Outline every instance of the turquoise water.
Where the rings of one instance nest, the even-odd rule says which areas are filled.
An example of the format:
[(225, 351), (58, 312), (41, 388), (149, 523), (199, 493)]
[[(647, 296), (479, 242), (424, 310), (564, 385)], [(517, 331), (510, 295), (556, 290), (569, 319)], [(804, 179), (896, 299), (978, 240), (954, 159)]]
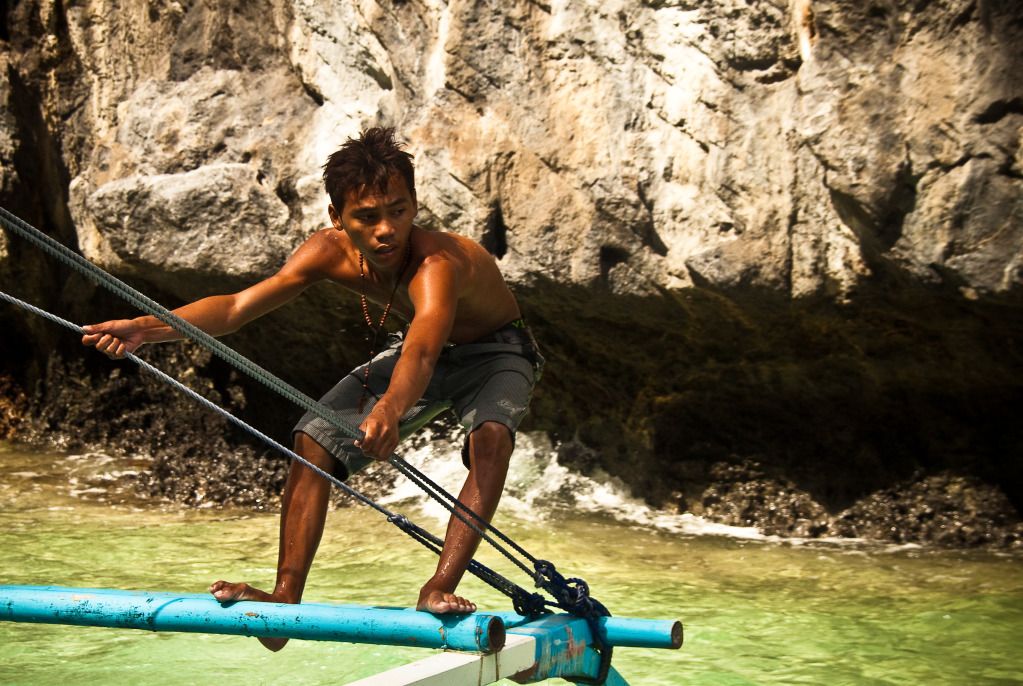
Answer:
[[(557, 561), (562, 572), (586, 576), (596, 596), (620, 616), (682, 619), (687, 637), (681, 651), (618, 649), (615, 666), (631, 684), (1005, 684), (1023, 682), (1023, 567), (1019, 556), (817, 543), (800, 545), (713, 535), (693, 535), (623, 523), (605, 514), (554, 507), (529, 521), (516, 507), (498, 524), (535, 554)], [(0, 543), (3, 584), (37, 584), (200, 592), (215, 578), (246, 580), (265, 587), (272, 583), (276, 558), (277, 516), (229, 510), (186, 510), (136, 501), (119, 486), (136, 464), (95, 455), (73, 457), (24, 451), (0, 444)], [(158, 634), (139, 631), (0, 623), (0, 684), (342, 684), (433, 654), (425, 650), (294, 641), (281, 653), (269, 654), (254, 639), (193, 634)], [(306, 595), (307, 601), (409, 605), (435, 558), (364, 507), (332, 511)], [(460, 589), (486, 609), (508, 610), (505, 599), (472, 578)], [(516, 578), (508, 565), (487, 550), (484, 561)], [(415, 504), (400, 509), (412, 516), (419, 509)]]

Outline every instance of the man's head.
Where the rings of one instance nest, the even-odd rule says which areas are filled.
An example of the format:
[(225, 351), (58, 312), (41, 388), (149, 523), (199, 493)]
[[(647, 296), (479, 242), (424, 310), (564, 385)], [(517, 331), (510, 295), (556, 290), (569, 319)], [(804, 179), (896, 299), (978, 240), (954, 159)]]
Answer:
[(381, 272), (401, 271), (418, 209), (415, 197), (412, 158), (394, 139), (394, 130), (375, 128), (364, 132), (358, 139), (350, 139), (330, 157), (324, 168), (324, 182), (332, 201), (327, 211), (335, 229), (344, 231), (357, 249), (374, 269)]
[(368, 191), (385, 193), (393, 176), (398, 175), (406, 185), (411, 197), (415, 198), (414, 168), (411, 155), (403, 150), (404, 146), (395, 140), (394, 128), (371, 128), (362, 132), (358, 139), (349, 138), (337, 151), (330, 155), (322, 170), (325, 189), (336, 212), (340, 214), (344, 208), (344, 204), (352, 192), (359, 196)]

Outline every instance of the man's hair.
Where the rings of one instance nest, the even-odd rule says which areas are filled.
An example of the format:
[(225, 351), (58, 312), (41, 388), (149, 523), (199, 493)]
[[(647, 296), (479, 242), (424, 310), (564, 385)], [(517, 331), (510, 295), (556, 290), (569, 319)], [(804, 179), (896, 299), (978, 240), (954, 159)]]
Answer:
[(413, 156), (403, 150), (404, 144), (395, 141), (395, 129), (374, 127), (363, 131), (357, 139), (349, 138), (337, 151), (330, 155), (323, 169), (324, 187), (335, 209), (341, 213), (346, 196), (353, 190), (360, 194), (368, 187), (385, 194), (391, 177), (397, 173), (403, 178), (411, 195), (415, 195)]

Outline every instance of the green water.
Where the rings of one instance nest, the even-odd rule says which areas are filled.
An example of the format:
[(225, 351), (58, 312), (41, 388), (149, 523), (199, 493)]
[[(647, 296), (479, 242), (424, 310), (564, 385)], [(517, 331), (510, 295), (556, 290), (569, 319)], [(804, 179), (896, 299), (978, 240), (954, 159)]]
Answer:
[[(562, 571), (586, 576), (596, 597), (622, 616), (682, 619), (686, 643), (680, 651), (618, 649), (614, 664), (631, 684), (990, 684), (1023, 682), (1023, 566), (1018, 556), (826, 544), (800, 545), (651, 531), (597, 516), (550, 515), (538, 523), (506, 518), (498, 524), (535, 554), (557, 561)], [(187, 511), (137, 502), (117, 487), (131, 465), (95, 456), (78, 458), (25, 452), (0, 444), (0, 584), (34, 584), (198, 592), (219, 577), (270, 586), (276, 559), (276, 515), (224, 510)], [(431, 651), (295, 641), (279, 654), (266, 653), (253, 639), (192, 634), (158, 634), (139, 631), (0, 623), (0, 684), (343, 684), (429, 655)], [(308, 601), (408, 605), (433, 564), (434, 558), (363, 507), (333, 511), (306, 595)], [(461, 589), (486, 609), (508, 609), (504, 599), (472, 578)], [(512, 576), (514, 572), (490, 553), (482, 559)]]

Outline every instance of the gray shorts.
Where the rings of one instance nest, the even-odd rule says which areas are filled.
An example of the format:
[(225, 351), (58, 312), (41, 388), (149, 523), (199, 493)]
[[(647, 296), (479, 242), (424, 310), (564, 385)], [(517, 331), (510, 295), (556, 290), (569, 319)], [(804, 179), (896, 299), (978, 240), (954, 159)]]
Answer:
[[(469, 434), (486, 421), (494, 421), (508, 427), (514, 442), (515, 431), (526, 413), (533, 388), (542, 368), (542, 359), (530, 345), (501, 342), (483, 342), (448, 346), (442, 351), (427, 389), (418, 403), (401, 418), (399, 428), (401, 439), (406, 438), (442, 412), (451, 408)], [(400, 356), (403, 339), (398, 333), (392, 337), (387, 348), (372, 360), (365, 403), (361, 413), (357, 410), (363, 395), (363, 382), (366, 364), (356, 368), (322, 397), (320, 402), (337, 412), (346, 423), (358, 427), (387, 389), (395, 366)], [(366, 467), (374, 460), (351, 448), (351, 438), (323, 419), (310, 412), (302, 416), (292, 433), (304, 432), (340, 462), (334, 474), (342, 480)], [(462, 459), (468, 467), (467, 437)]]

